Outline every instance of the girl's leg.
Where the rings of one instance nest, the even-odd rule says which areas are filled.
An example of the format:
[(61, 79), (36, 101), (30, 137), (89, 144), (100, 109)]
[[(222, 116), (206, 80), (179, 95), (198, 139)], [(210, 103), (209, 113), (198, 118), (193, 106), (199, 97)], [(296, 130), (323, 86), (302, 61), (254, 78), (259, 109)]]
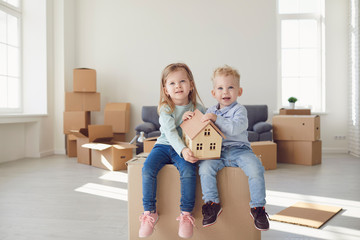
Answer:
[(180, 174), (181, 190), (181, 194), (180, 207), (181, 211), (186, 212), (192, 212), (193, 209), (195, 204), (196, 181), (196, 177), (197, 165), (186, 161), (186, 160), (182, 158), (172, 149), (171, 152), (171, 158), (173, 163), (177, 168)]
[(157, 181), (157, 177), (158, 173), (163, 166), (168, 163), (171, 163), (169, 153), (170, 146), (166, 145), (156, 144), (145, 161), (142, 171), (143, 198), (144, 211), (156, 211), (156, 199)]

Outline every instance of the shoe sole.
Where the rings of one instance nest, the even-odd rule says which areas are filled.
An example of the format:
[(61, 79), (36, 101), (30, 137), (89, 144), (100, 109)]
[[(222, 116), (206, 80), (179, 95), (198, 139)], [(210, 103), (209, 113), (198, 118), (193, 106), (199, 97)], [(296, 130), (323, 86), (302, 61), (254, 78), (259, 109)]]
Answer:
[(222, 208), (221, 208), (218, 214), (217, 213), (217, 217), (216, 220), (212, 223), (205, 225), (203, 225), (203, 228), (211, 226), (215, 224), (217, 220), (217, 219), (220, 215), (222, 212)]
[[(269, 229), (270, 228), (265, 229), (261, 229), (256, 226), (254, 221), (254, 225), (257, 230), (264, 231), (268, 231)], [(250, 215), (253, 219), (255, 222), (255, 219), (251, 212), (250, 211)]]

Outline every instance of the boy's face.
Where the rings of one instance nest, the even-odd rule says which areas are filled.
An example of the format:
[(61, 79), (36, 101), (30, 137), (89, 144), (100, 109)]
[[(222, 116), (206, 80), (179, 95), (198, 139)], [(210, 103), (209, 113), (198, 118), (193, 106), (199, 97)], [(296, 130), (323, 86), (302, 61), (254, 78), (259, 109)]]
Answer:
[(242, 92), (242, 88), (240, 88), (238, 81), (232, 76), (231, 75), (227, 76), (221, 75), (217, 75), (214, 79), (212, 94), (213, 96), (218, 102), (220, 106), (220, 109), (226, 107), (230, 105), (234, 102), (236, 101), (238, 96), (241, 96)]

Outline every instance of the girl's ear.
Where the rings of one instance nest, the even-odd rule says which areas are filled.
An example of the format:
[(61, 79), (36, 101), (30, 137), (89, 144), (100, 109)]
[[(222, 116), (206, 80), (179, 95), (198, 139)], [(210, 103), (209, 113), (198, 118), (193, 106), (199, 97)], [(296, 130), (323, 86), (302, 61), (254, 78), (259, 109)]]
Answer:
[(243, 92), (243, 90), (240, 86), (239, 89), (238, 96), (241, 96)]

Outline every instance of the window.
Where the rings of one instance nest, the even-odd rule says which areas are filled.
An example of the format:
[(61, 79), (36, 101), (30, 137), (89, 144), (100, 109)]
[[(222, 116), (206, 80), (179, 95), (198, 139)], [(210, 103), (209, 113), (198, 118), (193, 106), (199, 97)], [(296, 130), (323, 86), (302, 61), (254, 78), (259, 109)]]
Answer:
[(324, 16), (323, 12), (324, 6), (324, 0), (278, 0), (278, 17), (279, 39), (279, 50), (280, 64), (279, 68), (280, 84), (280, 97), (279, 101), (281, 106), (289, 106), (288, 98), (292, 96), (298, 99), (296, 105), (309, 108), (315, 112), (322, 112), (325, 110), (324, 81), (324, 37), (323, 28)]
[(216, 143), (210, 143), (210, 150), (216, 150)]
[(204, 132), (205, 137), (206, 136), (210, 136), (210, 129), (205, 129)]
[(20, 8), (21, 0), (0, 0), (0, 112), (18, 112), (21, 108), (21, 33), (21, 10)]
[(198, 143), (197, 146), (197, 150), (202, 150), (203, 148), (203, 144), (202, 143)]

